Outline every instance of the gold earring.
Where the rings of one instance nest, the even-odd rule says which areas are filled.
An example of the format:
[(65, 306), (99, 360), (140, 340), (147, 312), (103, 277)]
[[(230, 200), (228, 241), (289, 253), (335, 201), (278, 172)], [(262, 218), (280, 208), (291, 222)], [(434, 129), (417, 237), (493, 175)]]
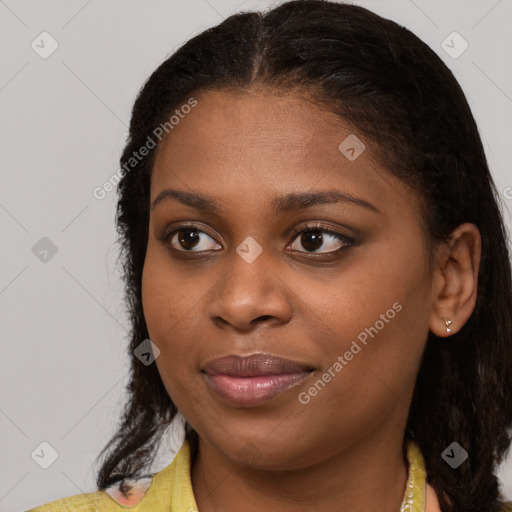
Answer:
[(451, 333), (453, 331), (448, 327), (453, 323), (449, 320), (447, 320), (446, 322), (445, 320), (446, 327), (446, 331), (447, 333)]

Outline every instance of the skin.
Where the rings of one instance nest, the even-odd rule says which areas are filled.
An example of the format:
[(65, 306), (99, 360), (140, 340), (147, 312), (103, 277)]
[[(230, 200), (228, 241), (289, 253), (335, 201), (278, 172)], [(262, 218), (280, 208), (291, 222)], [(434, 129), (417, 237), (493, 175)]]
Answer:
[[(156, 363), (170, 397), (199, 435), (199, 450), (190, 475), (199, 511), (291, 511), (345, 511), (398, 511), (405, 491), (408, 470), (402, 455), (403, 438), (413, 389), (429, 330), (440, 336), (448, 336), (444, 320), (451, 319), (452, 334), (462, 327), (475, 307), (481, 238), (475, 225), (463, 224), (454, 231), (452, 238), (429, 253), (418, 195), (376, 162), (377, 147), (333, 114), (317, 108), (306, 98), (293, 93), (279, 94), (263, 87), (245, 91), (219, 90), (196, 95), (198, 104), (161, 142), (155, 159), (151, 183), (151, 203), (165, 189), (177, 189), (206, 197), (220, 203), (218, 213), (206, 213), (169, 197), (151, 209), (148, 244), (142, 282), (143, 306), (150, 337), (161, 351)], [(208, 360), (231, 354), (246, 355), (262, 351), (311, 365), (316, 370), (301, 384), (254, 408), (238, 407), (225, 402), (210, 390), (200, 370)], [(307, 405), (297, 399), (348, 350), (359, 334), (378, 320), (397, 302), (403, 307)], [(336, 189), (371, 203), (378, 211), (348, 202), (315, 205), (274, 215), (270, 202), (279, 195)], [(322, 260), (315, 259), (314, 251), (293, 231), (315, 222), (356, 240), (355, 244), (335, 255), (331, 254), (345, 244), (323, 231)], [(201, 238), (197, 245), (181, 246), (176, 233), (164, 243), (157, 238), (186, 222), (194, 222)], [(349, 161), (337, 147), (350, 134), (356, 134), (367, 147), (354, 161)], [(250, 264), (235, 251), (250, 235), (264, 251)]]

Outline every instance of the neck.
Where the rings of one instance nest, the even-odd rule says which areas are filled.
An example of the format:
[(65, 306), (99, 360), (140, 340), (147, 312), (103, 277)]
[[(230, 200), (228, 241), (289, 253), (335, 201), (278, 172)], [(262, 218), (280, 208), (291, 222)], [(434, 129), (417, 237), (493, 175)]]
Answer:
[(191, 477), (196, 502), (201, 512), (229, 512), (243, 510), (247, 512), (276, 509), (285, 512), (296, 512), (301, 509), (310, 512), (359, 512), (363, 510), (378, 510), (382, 512), (399, 512), (405, 491), (408, 473), (402, 453), (402, 438), (397, 438), (396, 431), (370, 443), (367, 438), (348, 448), (332, 454), (320, 463), (296, 470), (273, 471), (250, 468), (241, 465), (226, 457), (211, 445), (200, 438), (197, 456), (192, 466)]

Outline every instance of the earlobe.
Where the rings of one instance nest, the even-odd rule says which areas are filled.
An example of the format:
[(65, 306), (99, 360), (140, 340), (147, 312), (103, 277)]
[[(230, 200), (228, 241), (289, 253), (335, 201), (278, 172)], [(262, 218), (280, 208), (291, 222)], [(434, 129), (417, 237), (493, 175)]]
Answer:
[[(456, 333), (458, 329), (456, 325), (454, 325), (452, 321), (448, 319), (443, 321), (437, 314), (434, 310), (431, 320), (430, 329), (436, 336), (441, 337), (448, 337)], [(437, 323), (433, 324), (434, 320)]]
[(433, 307), (430, 322), (430, 331), (438, 337), (448, 337), (460, 330), (470, 317), (475, 307), (478, 289), (478, 277), (481, 255), (481, 237), (478, 229), (473, 223), (463, 223), (456, 228), (438, 252), (436, 259), (436, 272), (433, 282)]

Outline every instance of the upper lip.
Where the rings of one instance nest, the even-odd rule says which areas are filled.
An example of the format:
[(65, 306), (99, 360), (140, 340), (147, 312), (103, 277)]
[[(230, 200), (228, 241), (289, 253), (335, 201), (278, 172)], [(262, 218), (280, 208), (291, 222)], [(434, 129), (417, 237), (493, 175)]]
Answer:
[(266, 353), (256, 353), (248, 356), (230, 355), (214, 359), (206, 364), (203, 371), (210, 375), (224, 375), (238, 377), (245, 377), (271, 375), (286, 373), (301, 373), (310, 371), (314, 368), (308, 365)]

